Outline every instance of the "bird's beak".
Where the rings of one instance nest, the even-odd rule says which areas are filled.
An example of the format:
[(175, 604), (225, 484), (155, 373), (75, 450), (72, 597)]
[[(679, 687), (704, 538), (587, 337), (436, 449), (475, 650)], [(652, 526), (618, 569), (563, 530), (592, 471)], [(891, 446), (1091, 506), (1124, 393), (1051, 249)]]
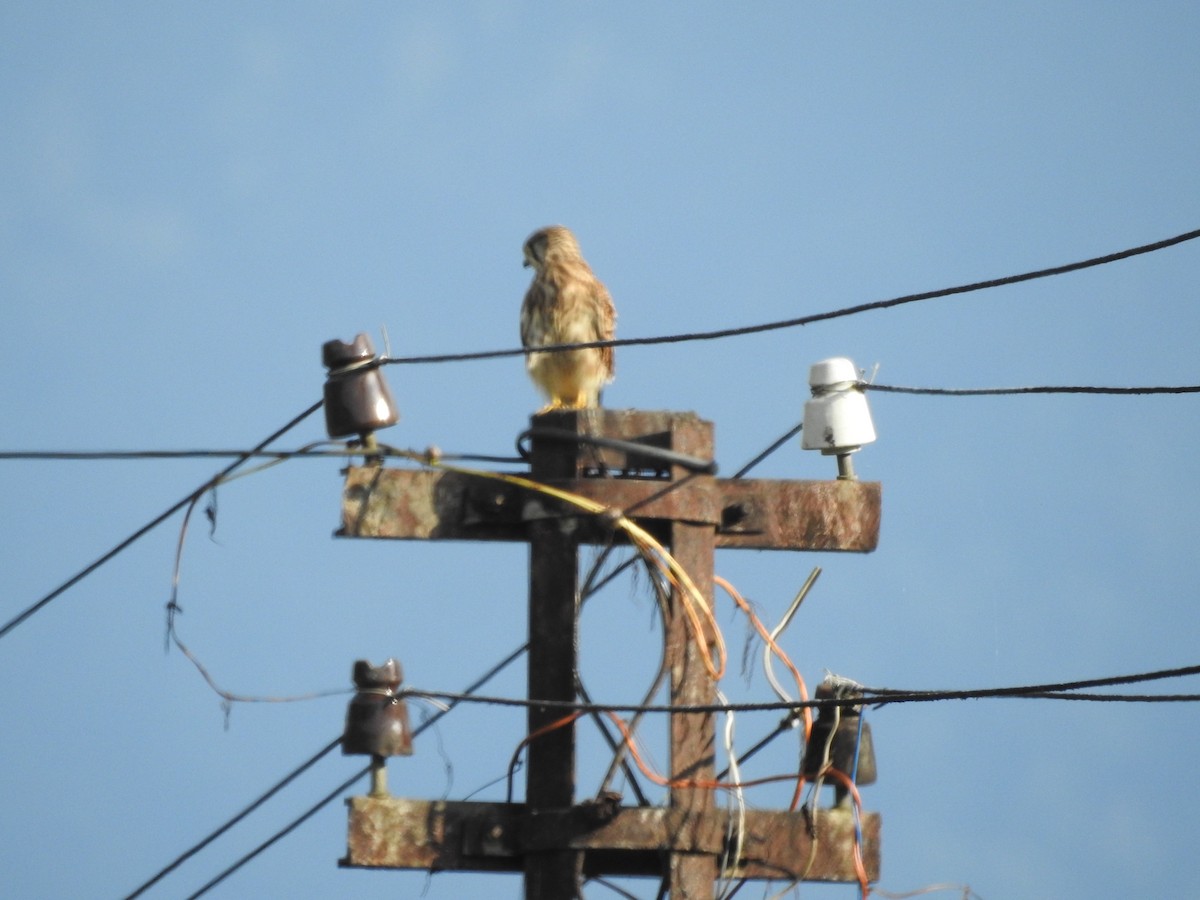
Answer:
[(529, 259), (525, 258), (522, 263), (523, 267), (527, 268), (531, 267), (531, 263)]

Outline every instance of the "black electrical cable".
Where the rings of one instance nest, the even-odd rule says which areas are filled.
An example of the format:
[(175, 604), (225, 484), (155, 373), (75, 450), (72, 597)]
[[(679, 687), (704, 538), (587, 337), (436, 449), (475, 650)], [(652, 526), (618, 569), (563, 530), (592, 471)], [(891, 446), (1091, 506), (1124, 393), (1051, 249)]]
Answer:
[(369, 765), (348, 779), (294, 820), (232, 864), (188, 897), (187, 900), (195, 900), (217, 885), (244, 865), (301, 825), (369, 773), (370, 769)]
[(282, 450), (191, 449), (187, 450), (119, 450), (97, 451), (0, 451), (0, 460), (69, 461), (126, 461), (225, 458), (247, 459), (260, 458), (283, 460), (297, 458), (335, 458), (365, 455), (362, 449)]
[(92, 572), (99, 568), (178, 511), (183, 508), (224, 479), (255, 453), (261, 450), (297, 425), (322, 407), (324, 401), (318, 401), (260, 442), (249, 452), (241, 455), (232, 463), (188, 495), (142, 527), (9, 621), (0, 628), (0, 639)]
[(226, 832), (272, 797), (317, 762), (341, 744), (340, 735), (287, 775), (241, 811), (203, 839), (178, 857), (125, 897), (125, 900), (134, 900), (176, 868)]
[(585, 879), (585, 883), (591, 882), (600, 885), (629, 900), (637, 900), (636, 896), (601, 876), (593, 875)]
[[(738, 755), (737, 760), (739, 766), (752, 757), (779, 736), (792, 730), (796, 727), (797, 717), (793, 714), (789, 714), (782, 719), (776, 728), (743, 753)], [(727, 767), (715, 776), (715, 781), (721, 782), (731, 770)]]
[[(893, 698), (920, 700), (967, 699), (1028, 695), (1032, 696), (1043, 695), (1049, 696), (1059, 693), (1097, 687), (1104, 687), (1190, 676), (1200, 674), (1200, 664), (1148, 672), (1075, 681), (1027, 686), (959, 691), (904, 691), (881, 688), (864, 688), (864, 693), (872, 695), (872, 702), (892, 702)], [(1102, 698), (1115, 695), (1092, 695)]]
[(801, 421), (744, 465), (731, 477), (735, 479), (740, 479), (765, 459), (801, 432), (803, 428), (803, 422)]
[[(1200, 694), (1113, 694), (1049, 691), (1020, 688), (1004, 688), (959, 691), (906, 693), (897, 691), (882, 697), (835, 698), (747, 703), (680, 705), (580, 703), (571, 701), (531, 700), (520, 698), (492, 696), (469, 697), (469, 702), (491, 705), (525, 708), (534, 705), (542, 708), (584, 713), (596, 712), (682, 714), (775, 712), (806, 708), (819, 709), (838, 707), (884, 706), (890, 704), (982, 699), (1036, 699), (1136, 703), (1200, 703)], [(450, 692), (410, 690), (408, 696), (445, 700), (466, 698)]]
[(544, 426), (536, 426), (521, 433), (517, 440), (517, 450), (523, 460), (530, 459), (530, 451), (524, 444), (526, 439), (538, 438), (555, 441), (613, 449), (640, 457), (653, 459), (672, 465), (676, 465), (699, 474), (716, 474), (718, 464), (713, 460), (705, 460), (691, 455), (632, 441), (582, 434), (570, 430)]
[[(1110, 263), (1171, 247), (1200, 237), (1200, 228), (1176, 236), (1105, 255), (1070, 263), (1008, 276), (870, 302), (826, 312), (756, 325), (643, 338), (632, 338), (545, 346), (537, 348), (538, 353), (564, 351), (577, 349), (665, 344), (719, 339), (790, 328), (905, 304), (994, 288), (1077, 271)], [(379, 359), (378, 364), (424, 364), (493, 359), (526, 355), (525, 347), (503, 350)]]
[(866, 383), (859, 383), (862, 390), (890, 393), (941, 396), (987, 396), (1041, 394), (1145, 395), (1200, 393), (1200, 385), (1131, 387), (1077, 386), (1038, 386), (999, 388), (958, 389), (909, 387)]
[[(583, 704), (566, 701), (537, 700), (537, 706), (574, 711), (670, 713), (750, 712), (874, 705), (879, 706), (893, 703), (1002, 698), (1073, 700), (1088, 700), (1102, 702), (1200, 702), (1200, 694), (1143, 695), (1079, 693), (1082, 689), (1144, 682), (1200, 675), (1200, 664), (1184, 667), (1077, 681), (1007, 687), (959, 690), (919, 691), (864, 687), (862, 696), (852, 697), (756, 703), (728, 704), (677, 705)], [(535, 702), (522, 698), (472, 696), (463, 700), (476, 703), (516, 707), (530, 706)], [(409, 690), (408, 694), (445, 700), (460, 699), (457, 694)]]
[[(59, 451), (0, 451), (0, 461), (126, 461), (213, 458), (237, 458), (241, 460), (256, 458), (287, 460), (301, 458), (320, 459), (371, 456), (411, 458), (411, 453), (381, 445), (370, 452), (361, 447), (350, 447), (318, 449), (302, 448), (295, 450), (237, 450), (215, 449), (173, 450)], [(463, 453), (444, 453), (438, 450), (435, 455), (437, 460), (490, 462), (504, 464), (521, 464), (524, 460), (519, 457)]]

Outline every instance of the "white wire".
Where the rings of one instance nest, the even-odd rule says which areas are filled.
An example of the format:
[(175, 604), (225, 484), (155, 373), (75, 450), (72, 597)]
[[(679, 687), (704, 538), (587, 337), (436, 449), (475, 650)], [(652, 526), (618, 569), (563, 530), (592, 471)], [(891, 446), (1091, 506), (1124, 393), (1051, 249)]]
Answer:
[[(732, 861), (728, 849), (730, 842), (727, 833), (726, 849), (722, 861), (720, 877), (725, 883), (717, 893), (717, 900), (722, 900), (730, 895), (736, 884), (733, 875), (725, 873), (735, 871), (743, 855), (746, 815), (746, 805), (741, 780), (738, 759), (734, 748), (735, 720), (733, 711), (727, 711), (724, 731), (725, 747), (728, 760), (728, 769), (733, 786), (733, 794), (738, 807), (735, 830), (733, 829), (734, 819), (730, 817), (730, 829), (734, 831)], [(717, 689), (716, 696), (721, 704), (727, 705), (728, 701), (723, 692)]]
[(817, 776), (813, 783), (810, 796), (812, 821), (815, 821), (818, 809), (819, 794), (824, 782), (825, 773), (831, 764), (831, 752), (832, 744), (840, 723), (841, 708), (837, 706), (832, 707), (833, 715), (833, 721), (823, 749), (822, 757)]
[[(791, 697), (782, 686), (774, 673), (772, 643), (777, 644), (779, 637), (788, 626), (803, 601), (821, 573), (820, 567), (815, 567), (803, 585), (780, 621), (770, 633), (771, 640), (765, 644), (763, 664), (766, 677), (772, 688), (782, 702), (788, 703), (795, 702), (796, 698)], [(798, 724), (798, 719), (793, 721), (793, 727)]]

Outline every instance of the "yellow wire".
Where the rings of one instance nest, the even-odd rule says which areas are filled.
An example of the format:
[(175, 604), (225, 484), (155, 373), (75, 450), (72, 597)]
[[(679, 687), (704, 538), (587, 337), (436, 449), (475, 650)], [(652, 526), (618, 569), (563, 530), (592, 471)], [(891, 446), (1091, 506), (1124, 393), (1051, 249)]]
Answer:
[[(610, 516), (614, 526), (623, 530), (645, 559), (655, 566), (678, 591), (693, 637), (699, 649), (707, 671), (714, 681), (719, 681), (724, 675), (727, 659), (725, 643), (708, 601), (676, 559), (647, 531), (622, 513), (584, 496), (516, 475), (451, 465), (441, 462), (434, 454), (392, 449), (394, 453), (432, 467), (465, 475), (500, 481), (555, 498), (593, 514)], [(705, 639), (704, 627), (697, 609), (701, 611), (713, 635), (713, 650)]]

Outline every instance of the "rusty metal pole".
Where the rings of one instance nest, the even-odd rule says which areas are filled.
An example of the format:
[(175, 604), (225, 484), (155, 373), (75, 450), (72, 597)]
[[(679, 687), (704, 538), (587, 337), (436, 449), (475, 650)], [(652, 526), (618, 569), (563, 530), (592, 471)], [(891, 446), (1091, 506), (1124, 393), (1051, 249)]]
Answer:
[[(705, 667), (702, 651), (690, 629), (678, 591), (672, 592), (666, 638), (670, 680), (670, 701), (672, 705), (708, 705), (716, 703), (716, 686)], [(692, 714), (673, 713), (670, 717), (670, 769), (673, 780), (712, 782), (715, 777), (715, 721), (713, 713)], [(673, 521), (670, 526), (671, 553), (712, 605), (715, 531), (711, 525)], [(669, 859), (670, 900), (712, 900), (717, 864), (712, 855), (674, 852)], [(679, 416), (673, 419), (671, 447), (676, 451), (706, 459), (713, 458), (712, 424), (695, 418)], [(670, 792), (670, 806), (688, 811), (684, 829), (698, 833), (715, 813), (715, 790), (703, 787), (673, 787)], [(673, 479), (683, 478), (688, 473), (675, 467), (672, 472)]]
[[(551, 518), (530, 523), (530, 565), (528, 695), (531, 700), (574, 701), (578, 623), (577, 594), (578, 543), (574, 536), (576, 520)], [(573, 722), (555, 728), (531, 741), (527, 749), (526, 804), (531, 819), (546, 810), (567, 810), (573, 805), (575, 774), (575, 728)], [(524, 867), (526, 900), (577, 897), (583, 855), (575, 850), (526, 852)], [(531, 476), (540, 481), (571, 476), (577, 447), (562, 443), (544, 444), (535, 440), (531, 449)], [(530, 706), (526, 720), (529, 735), (549, 726), (568, 714), (563, 709)]]
[[(671, 900), (712, 900), (728, 816), (715, 808), (715, 714), (674, 712), (670, 717), (670, 808), (617, 807), (611, 820), (597, 821), (595, 806), (574, 805), (575, 723), (561, 724), (567, 709), (531, 706), (526, 720), (529, 733), (545, 731), (528, 745), (526, 803), (432, 802), (385, 796), (351, 797), (345, 866), (451, 871), (524, 871), (526, 899), (577, 898), (582, 873), (668, 877)], [(707, 601), (712, 602), (714, 548), (870, 552), (878, 544), (880, 485), (848, 480), (813, 482), (716, 479), (665, 464), (661, 456), (588, 440), (588, 436), (620, 439), (705, 460), (713, 456), (713, 426), (692, 413), (588, 410), (534, 416), (530, 472), (536, 481), (555, 483), (614, 509), (627, 510), (667, 546)], [(573, 702), (576, 692), (578, 616), (578, 546), (612, 540), (603, 522), (575, 514), (538, 493), (453, 472), (425, 472), (367, 466), (349, 470), (343, 501), (343, 536), (427, 540), (497, 540), (530, 542), (529, 697), (533, 700)], [(747, 814), (747, 847), (739, 872), (748, 878), (855, 882), (855, 827), (848, 810), (834, 808), (810, 823), (802, 813), (750, 810)], [(714, 705), (717, 691), (703, 659), (712, 635), (695, 640), (681, 596), (668, 599), (665, 636), (672, 705)], [(863, 859), (870, 881), (878, 880), (880, 816), (864, 812), (861, 822)], [(678, 490), (665, 491), (667, 474)], [(624, 477), (598, 477), (611, 470)]]

